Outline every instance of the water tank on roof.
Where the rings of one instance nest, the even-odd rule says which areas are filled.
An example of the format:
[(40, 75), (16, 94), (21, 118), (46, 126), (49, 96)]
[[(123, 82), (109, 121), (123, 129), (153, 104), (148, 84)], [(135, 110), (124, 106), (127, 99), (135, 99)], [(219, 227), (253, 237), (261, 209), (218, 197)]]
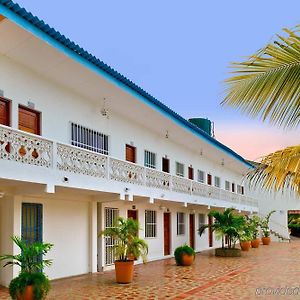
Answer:
[(208, 119), (204, 118), (192, 118), (188, 120), (199, 128), (204, 131), (211, 136), (214, 137), (214, 126), (213, 122)]

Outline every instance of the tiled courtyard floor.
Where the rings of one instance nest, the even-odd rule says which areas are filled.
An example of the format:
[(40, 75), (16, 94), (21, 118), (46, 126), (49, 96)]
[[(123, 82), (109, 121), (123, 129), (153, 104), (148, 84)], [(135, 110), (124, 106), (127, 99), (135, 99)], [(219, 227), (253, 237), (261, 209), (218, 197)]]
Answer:
[[(208, 251), (198, 254), (194, 265), (190, 267), (180, 267), (176, 266), (173, 259), (158, 261), (135, 267), (134, 283), (127, 285), (119, 285), (114, 282), (114, 271), (59, 280), (52, 282), (52, 289), (47, 299), (57, 300), (62, 299), (70, 300), (81, 299), (177, 299), (251, 299), (300, 299), (300, 275), (300, 240), (294, 240), (290, 243), (273, 243), (269, 246), (261, 246), (257, 249), (252, 249), (247, 253), (243, 252), (242, 258), (218, 258)], [(266, 295), (261, 288), (283, 288), (279, 291), (282, 295)], [(0, 299), (8, 299), (7, 290), (0, 288)], [(293, 295), (289, 294), (293, 291), (286, 288), (296, 288)], [(267, 293), (272, 293), (271, 289), (267, 289)]]

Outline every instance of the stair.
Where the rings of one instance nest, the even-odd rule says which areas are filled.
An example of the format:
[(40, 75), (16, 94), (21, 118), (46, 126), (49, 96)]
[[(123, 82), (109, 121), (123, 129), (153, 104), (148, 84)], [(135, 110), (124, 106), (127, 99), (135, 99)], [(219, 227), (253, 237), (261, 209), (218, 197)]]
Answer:
[(275, 240), (276, 238), (278, 242), (290, 242), (291, 239), (283, 236), (277, 232), (271, 229), (270, 231), (273, 236), (274, 238), (275, 236)]

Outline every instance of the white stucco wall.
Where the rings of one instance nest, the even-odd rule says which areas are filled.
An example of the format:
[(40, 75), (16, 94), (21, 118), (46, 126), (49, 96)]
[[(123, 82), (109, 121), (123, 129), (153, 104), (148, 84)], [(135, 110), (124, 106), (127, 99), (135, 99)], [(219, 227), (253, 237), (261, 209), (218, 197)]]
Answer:
[[(227, 167), (213, 161), (204, 156), (199, 155), (199, 149), (194, 151), (189, 148), (184, 146), (175, 141), (180, 141), (180, 136), (167, 139), (163, 136), (159, 135), (150, 129), (145, 127), (143, 123), (136, 123), (134, 119), (127, 119), (120, 115), (119, 111), (110, 111), (110, 118), (103, 117), (100, 113), (100, 105), (87, 99), (72, 91), (58, 84), (51, 81), (23, 66), (0, 54), (0, 89), (4, 91), (4, 96), (12, 100), (12, 127), (18, 128), (18, 104), (27, 105), (29, 101), (35, 104), (35, 110), (42, 112), (41, 131), (43, 137), (70, 144), (70, 122), (72, 121), (87, 127), (101, 132), (110, 136), (110, 156), (125, 160), (125, 144), (132, 143), (137, 149), (137, 163), (143, 165), (144, 163), (144, 150), (148, 150), (157, 154), (157, 169), (161, 171), (161, 160), (163, 156), (167, 156), (170, 160), (170, 170), (171, 174), (175, 174), (175, 162), (177, 161), (185, 164), (185, 177), (187, 177), (188, 166), (192, 165), (194, 169), (194, 177), (197, 178), (197, 168), (215, 176), (221, 177), (221, 187), (225, 189), (225, 179), (240, 185), (241, 181), (241, 174)], [(122, 111), (122, 105), (118, 108)]]

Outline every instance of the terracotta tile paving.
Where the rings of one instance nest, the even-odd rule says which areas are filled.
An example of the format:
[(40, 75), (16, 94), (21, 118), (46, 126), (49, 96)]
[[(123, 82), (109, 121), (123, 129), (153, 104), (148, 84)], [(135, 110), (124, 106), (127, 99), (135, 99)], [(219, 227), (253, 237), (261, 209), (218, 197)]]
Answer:
[[(114, 271), (102, 273), (85, 275), (67, 279), (52, 281), (52, 289), (47, 299), (54, 300), (75, 300), (80, 299), (84, 300), (97, 299), (146, 299), (151, 300), (170, 299), (174, 300), (178, 299), (207, 299), (211, 300), (218, 299), (300, 299), (300, 240), (294, 240), (290, 243), (273, 243), (269, 246), (261, 246), (257, 249), (252, 249), (247, 253), (243, 253), (241, 258), (216, 258), (210, 250), (198, 254), (194, 265), (190, 267), (180, 267), (176, 266), (173, 259), (158, 261), (135, 267), (134, 283), (126, 285), (119, 285), (114, 282)], [(0, 287), (0, 299), (9, 299), (6, 289)], [(276, 288), (282, 288), (273, 294)]]

